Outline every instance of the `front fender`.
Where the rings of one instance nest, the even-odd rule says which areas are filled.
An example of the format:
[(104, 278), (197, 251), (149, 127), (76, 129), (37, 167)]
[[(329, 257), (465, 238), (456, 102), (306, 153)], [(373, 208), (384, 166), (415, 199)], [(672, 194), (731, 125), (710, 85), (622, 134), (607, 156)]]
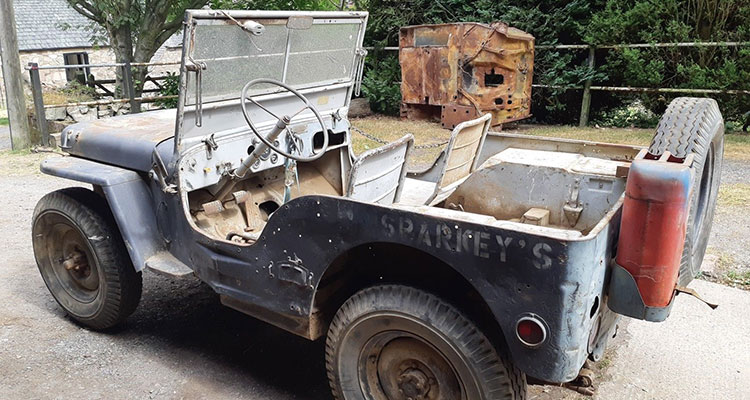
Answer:
[(72, 157), (52, 157), (43, 161), (40, 166), (41, 172), (50, 175), (94, 185), (101, 187), (117, 224), (136, 271), (140, 271), (145, 268), (146, 260), (158, 252), (167, 250), (158, 232), (150, 189), (147, 182), (141, 175), (134, 171), (83, 159)]

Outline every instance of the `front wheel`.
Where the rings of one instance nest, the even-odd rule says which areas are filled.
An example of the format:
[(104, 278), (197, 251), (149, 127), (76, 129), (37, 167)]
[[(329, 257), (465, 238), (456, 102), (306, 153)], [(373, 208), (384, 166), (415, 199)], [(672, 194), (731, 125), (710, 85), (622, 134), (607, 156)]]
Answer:
[(435, 296), (414, 288), (397, 285), (383, 285), (362, 290), (351, 297), (338, 311), (329, 330), (326, 347), (326, 362), (329, 381), (335, 398), (339, 400), (393, 400), (524, 399), (526, 392), (526, 377), (509, 362), (507, 358), (499, 353), (483, 333), (457, 309)]
[(135, 310), (139, 302), (142, 288), (141, 273), (134, 270), (116, 225), (103, 198), (90, 190), (79, 188), (67, 188), (47, 194), (38, 203), (34, 212), (32, 231), (34, 253), (41, 275), (54, 298), (71, 317), (80, 323), (94, 329), (105, 329), (120, 323)]

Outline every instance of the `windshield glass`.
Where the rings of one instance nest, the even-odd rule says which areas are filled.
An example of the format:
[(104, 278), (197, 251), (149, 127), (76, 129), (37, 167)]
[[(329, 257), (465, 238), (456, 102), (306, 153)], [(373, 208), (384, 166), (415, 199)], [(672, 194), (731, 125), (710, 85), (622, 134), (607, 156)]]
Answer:
[[(360, 18), (314, 18), (311, 25), (306, 26), (290, 23), (291, 28), (287, 27), (288, 18), (228, 18), (222, 13), (217, 13), (217, 17), (209, 19), (196, 19), (196, 24), (186, 41), (188, 48), (186, 64), (206, 65), (202, 71), (200, 84), (202, 101), (207, 102), (238, 98), (242, 87), (250, 80), (260, 78), (270, 78), (290, 84), (298, 89), (351, 81), (354, 77), (356, 51), (363, 24)], [(186, 104), (195, 104), (196, 74), (190, 73), (188, 77)], [(269, 90), (268, 86), (257, 85), (252, 93), (261, 93)], [(256, 28), (252, 33), (239, 26)], [(258, 23), (262, 26), (258, 35)]]

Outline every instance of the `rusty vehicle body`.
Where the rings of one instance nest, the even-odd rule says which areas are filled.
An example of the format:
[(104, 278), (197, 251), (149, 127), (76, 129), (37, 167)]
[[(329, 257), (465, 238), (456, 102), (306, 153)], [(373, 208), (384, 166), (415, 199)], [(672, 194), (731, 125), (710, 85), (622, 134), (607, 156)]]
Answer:
[[(685, 243), (685, 258), (700, 266), (715, 204), (723, 142), (723, 122), (713, 99), (676, 99), (649, 152), (639, 147), (501, 133), (488, 129), (495, 115), (512, 120), (520, 88), (530, 82), (531, 67), (522, 74), (513, 63), (502, 71), (513, 95), (483, 92), (504, 100), (503, 108), (457, 124), (433, 165), (420, 172), (405, 168), (414, 140), (412, 135), (360, 154), (353, 152), (348, 109), (361, 78), (365, 54), (363, 43), (367, 12), (226, 11), (194, 10), (186, 12), (178, 108), (73, 124), (63, 131), (59, 145), (68, 155), (42, 161), (41, 172), (82, 183), (44, 196), (35, 208), (32, 226), (33, 250), (41, 275), (58, 304), (79, 324), (102, 331), (123, 321), (139, 306), (144, 271), (176, 277), (194, 276), (213, 288), (222, 304), (310, 340), (326, 339), (326, 371), (335, 399), (403, 400), (408, 398), (449, 400), (525, 399), (526, 382), (563, 384), (584, 392), (592, 390), (588, 360), (600, 361), (622, 315), (654, 321), (665, 319), (674, 300), (675, 265), (642, 271), (641, 258), (660, 264), (659, 249), (643, 245), (649, 257), (632, 254), (625, 269), (616, 263), (621, 226), (659, 228), (666, 220), (638, 221), (649, 212), (625, 212), (630, 167), (641, 163), (640, 178), (657, 191), (671, 179), (662, 166), (672, 162), (683, 182), (673, 193), (691, 195), (690, 218), (671, 231), (670, 243)], [(656, 271), (670, 304), (644, 303), (647, 273)], [(461, 34), (493, 41), (510, 37), (468, 25)], [(672, 201), (670, 194), (631, 201), (646, 211), (656, 200)], [(474, 63), (469, 82), (494, 73)], [(688, 283), (698, 272), (680, 267), (680, 285)], [(518, 42), (519, 63), (530, 39)], [(686, 212), (689, 197), (684, 197), (675, 212)], [(637, 229), (627, 234), (632, 243), (641, 238)], [(475, 59), (481, 60), (495, 53), (482, 49)]]
[(444, 128), (452, 129), (459, 123), (486, 113), (492, 114), (495, 126), (529, 117), (534, 54), (534, 36), (498, 21), (490, 24), (463, 22), (461, 23), (412, 26), (401, 28), (399, 42), (399, 58), (402, 74), (401, 90), (402, 94), (401, 116), (410, 119), (440, 119)]

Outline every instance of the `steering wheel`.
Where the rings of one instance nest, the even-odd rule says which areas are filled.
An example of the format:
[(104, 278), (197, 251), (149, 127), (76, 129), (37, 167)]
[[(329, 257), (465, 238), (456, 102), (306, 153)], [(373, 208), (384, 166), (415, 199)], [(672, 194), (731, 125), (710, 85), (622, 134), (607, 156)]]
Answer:
[[(252, 131), (263, 143), (274, 151), (284, 156), (297, 161), (304, 162), (315, 161), (327, 152), (329, 140), (326, 127), (320, 114), (316, 107), (303, 95), (288, 85), (273, 79), (260, 78), (249, 81), (243, 88), (241, 94), (241, 106), (244, 117), (248, 125)], [(256, 128), (250, 117), (247, 107), (247, 100), (277, 119), (277, 126), (285, 126), (289, 124), (294, 117), (306, 109), (310, 109), (313, 113), (321, 126), (323, 134), (323, 144), (321, 150), (315, 153), (313, 148), (313, 154), (308, 157), (288, 153), (272, 143), (273, 138), (270, 140), (264, 137)], [(291, 116), (284, 115), (282, 118), (275, 114), (248, 95), (248, 90), (252, 87), (259, 84), (271, 84), (285, 89), (293, 94), (304, 103), (304, 107)]]

